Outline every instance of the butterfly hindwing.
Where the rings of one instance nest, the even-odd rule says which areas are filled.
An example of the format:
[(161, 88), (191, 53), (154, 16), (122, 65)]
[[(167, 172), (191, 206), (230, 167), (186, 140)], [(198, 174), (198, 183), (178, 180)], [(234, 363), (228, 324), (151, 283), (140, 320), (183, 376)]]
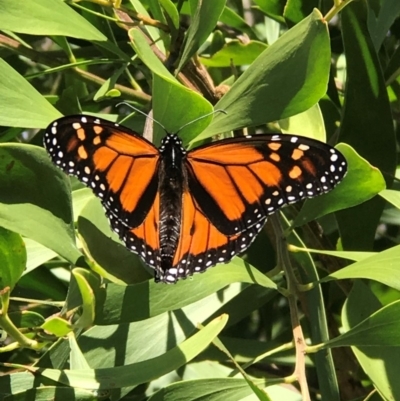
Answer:
[(54, 163), (64, 170), (67, 174), (77, 176), (79, 180), (92, 189), (101, 200), (108, 216), (112, 215), (125, 225), (131, 227), (135, 227), (141, 224), (153, 203), (158, 187), (158, 177), (157, 172), (159, 157), (158, 149), (153, 145), (129, 129), (105, 120), (85, 115), (78, 115), (65, 117), (57, 120), (48, 127), (44, 136), (44, 144)]
[(307, 198), (311, 198), (331, 190), (344, 177), (346, 170), (346, 162), (343, 156), (331, 146), (318, 141), (298, 136), (274, 134), (263, 134), (251, 137), (231, 138), (197, 148), (188, 153), (187, 164), (189, 188), (199, 206), (207, 217), (219, 230), (227, 236), (245, 232), (262, 221), (268, 216), (283, 206)]

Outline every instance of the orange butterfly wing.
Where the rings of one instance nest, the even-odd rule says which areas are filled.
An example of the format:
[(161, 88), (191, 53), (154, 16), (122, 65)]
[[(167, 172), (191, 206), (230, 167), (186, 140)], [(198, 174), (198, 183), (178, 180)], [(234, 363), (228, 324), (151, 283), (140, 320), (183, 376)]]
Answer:
[(158, 188), (158, 174), (159, 151), (155, 146), (143, 138), (130, 131), (111, 122), (85, 115), (63, 117), (53, 122), (45, 132), (44, 143), (54, 163), (64, 170), (67, 174), (76, 176), (85, 184), (100, 198), (109, 218), (115, 218), (128, 227), (136, 227), (140, 225), (148, 214), (156, 196)]
[(311, 198), (329, 191), (342, 179), (346, 172), (346, 162), (343, 156), (331, 146), (315, 140), (291, 135), (264, 134), (251, 137), (231, 138), (197, 148), (188, 153), (187, 162), (189, 188), (200, 208), (214, 226), (222, 233), (229, 236), (244, 232), (264, 221), (266, 217), (285, 205), (307, 198)]
[[(258, 135), (254, 137), (231, 138), (197, 148), (187, 153), (179, 145), (180, 141), (176, 140), (176, 146), (161, 165), (161, 155), (165, 150), (162, 145), (161, 152), (150, 143), (133, 132), (110, 122), (87, 116), (68, 116), (53, 122), (45, 132), (44, 143), (54, 163), (71, 175), (75, 175), (101, 199), (113, 229), (125, 243), (128, 249), (136, 253), (149, 265), (155, 269), (156, 281), (173, 282), (222, 262), (226, 262), (247, 249), (263, 226), (268, 215), (285, 205), (329, 191), (342, 179), (346, 171), (346, 162), (343, 156), (333, 148), (318, 141), (286, 135)], [(159, 180), (159, 170), (169, 159), (174, 164), (179, 153), (183, 163), (172, 168), (182, 169), (182, 205), (174, 204), (181, 209), (174, 210), (170, 204), (160, 205)], [(160, 241), (161, 208), (167, 208), (180, 217), (179, 234), (172, 263), (169, 258), (163, 259)], [(169, 182), (172, 178), (162, 171), (163, 182)], [(178, 137), (171, 135), (166, 140), (172, 142)], [(167, 195), (164, 202), (173, 202)]]

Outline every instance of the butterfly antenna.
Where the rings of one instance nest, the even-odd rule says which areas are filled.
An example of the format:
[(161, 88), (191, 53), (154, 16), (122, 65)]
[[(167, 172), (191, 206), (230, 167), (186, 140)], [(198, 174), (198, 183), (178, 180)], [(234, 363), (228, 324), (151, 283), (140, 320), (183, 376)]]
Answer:
[(121, 105), (125, 105), (129, 107), (135, 111), (141, 114), (147, 118), (158, 124), (165, 132), (167, 132), (166, 128), (158, 121), (156, 120), (148, 114), (139, 109), (132, 105), (128, 103), (124, 102), (121, 102), (115, 105), (118, 107)]
[(218, 109), (211, 112), (197, 118), (185, 124), (177, 130), (176, 134), (177, 134), (184, 128), (196, 122), (209, 116), (214, 114), (219, 113), (227, 114), (226, 110)]

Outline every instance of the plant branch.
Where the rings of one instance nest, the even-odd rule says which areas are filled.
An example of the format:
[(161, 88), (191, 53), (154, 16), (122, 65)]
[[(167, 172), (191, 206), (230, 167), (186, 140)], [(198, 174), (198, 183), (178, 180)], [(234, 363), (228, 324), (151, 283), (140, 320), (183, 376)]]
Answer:
[[(19, 42), (4, 35), (0, 34), (0, 48), (2, 47), (6, 48), (35, 62), (50, 67), (59, 67), (59, 65), (68, 63), (68, 61), (48, 57), (46, 54), (26, 47), (20, 44)], [(126, 98), (137, 101), (142, 104), (148, 104), (151, 100), (151, 96), (141, 91), (135, 90), (119, 84), (115, 84), (115, 89), (119, 90)], [(72, 63), (69, 70), (77, 75), (84, 81), (101, 86), (106, 82), (106, 79), (99, 77), (99, 76), (84, 70), (77, 67), (73, 67)]]
[(306, 343), (300, 323), (299, 312), (297, 306), (297, 281), (292, 268), (285, 238), (279, 215), (275, 212), (270, 219), (274, 229), (277, 240), (277, 246), (278, 264), (284, 271), (287, 283), (287, 287), (288, 293), (287, 297), (290, 311), (291, 322), (294, 341), (296, 352), (296, 362), (295, 369), (292, 376), (296, 378), (300, 386), (303, 401), (311, 401), (308, 386), (305, 367)]
[(344, 1), (339, 0), (335, 0), (334, 3), (334, 5), (330, 11), (324, 16), (324, 20), (327, 22), (328, 22), (335, 16), (345, 7), (351, 2), (354, 0), (342, 0)]
[(27, 337), (21, 333), (11, 320), (8, 314), (10, 287), (6, 287), (1, 291), (0, 295), (1, 299), (0, 322), (0, 327), (5, 330), (8, 335), (15, 339), (17, 343), (9, 345), (9, 350), (13, 350), (20, 347), (18, 346), (34, 349), (38, 349), (42, 348), (44, 344), (38, 342)]

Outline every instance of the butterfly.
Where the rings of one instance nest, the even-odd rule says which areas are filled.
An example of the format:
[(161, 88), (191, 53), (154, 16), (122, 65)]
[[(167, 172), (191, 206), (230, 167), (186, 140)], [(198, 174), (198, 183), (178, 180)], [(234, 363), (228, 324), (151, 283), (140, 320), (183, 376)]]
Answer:
[(347, 170), (346, 160), (340, 152), (327, 144), (300, 136), (280, 134), (264, 134), (224, 139), (186, 151), (181, 140), (176, 134), (167, 133), (158, 148), (132, 130), (109, 121), (87, 115), (74, 115), (61, 118), (51, 123), (44, 133), (44, 145), (54, 163), (68, 174), (75, 176), (99, 197), (112, 227), (129, 250), (137, 254), (148, 265), (154, 269), (156, 282), (174, 283), (196, 272), (202, 272), (219, 263), (227, 262), (248, 248), (264, 225), (269, 215), (286, 205), (330, 191), (341, 181)]

